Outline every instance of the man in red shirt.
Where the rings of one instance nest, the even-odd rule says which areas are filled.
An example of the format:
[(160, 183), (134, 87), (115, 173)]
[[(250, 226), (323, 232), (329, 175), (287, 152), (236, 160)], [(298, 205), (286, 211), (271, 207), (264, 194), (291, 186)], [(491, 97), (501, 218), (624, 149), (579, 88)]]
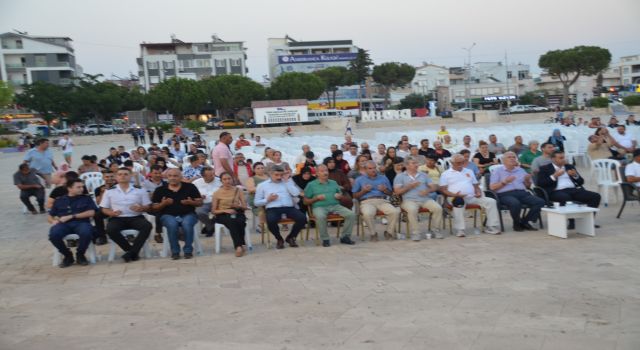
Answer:
[(236, 151), (241, 149), (241, 148), (246, 146), (250, 146), (250, 142), (247, 140), (245, 138), (244, 134), (240, 134), (238, 139), (235, 144), (235, 149)]

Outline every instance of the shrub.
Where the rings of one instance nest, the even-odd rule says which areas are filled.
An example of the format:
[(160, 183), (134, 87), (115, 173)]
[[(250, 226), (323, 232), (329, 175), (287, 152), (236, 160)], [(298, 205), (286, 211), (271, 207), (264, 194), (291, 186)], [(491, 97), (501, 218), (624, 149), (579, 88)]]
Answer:
[(184, 122), (184, 127), (191, 130), (199, 130), (206, 127), (206, 123), (201, 121), (195, 120), (188, 120)]
[(631, 95), (633, 96), (628, 96), (623, 98), (623, 104), (627, 106), (636, 106), (640, 105), (640, 95)]
[(590, 100), (590, 102), (591, 106), (597, 108), (604, 108), (608, 107), (609, 103), (609, 102), (608, 98), (604, 97), (595, 97)]
[(0, 138), (0, 148), (15, 147), (18, 145), (17, 141), (10, 138), (5, 137), (1, 137), (3, 138)]

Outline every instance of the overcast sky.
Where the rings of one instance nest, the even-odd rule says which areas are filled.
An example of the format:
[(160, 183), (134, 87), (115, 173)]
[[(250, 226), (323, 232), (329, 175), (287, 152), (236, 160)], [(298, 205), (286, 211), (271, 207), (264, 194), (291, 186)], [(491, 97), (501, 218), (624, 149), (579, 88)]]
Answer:
[(249, 76), (260, 81), (267, 72), (267, 38), (288, 35), (298, 40), (327, 40), (350, 39), (359, 47), (369, 50), (375, 63), (396, 61), (419, 65), (424, 61), (447, 66), (460, 66), (466, 61), (466, 51), (462, 48), (477, 43), (471, 52), (473, 61), (503, 61), (506, 51), (510, 62), (528, 63), (536, 73), (538, 57), (548, 50), (569, 48), (578, 45), (595, 45), (608, 48), (616, 61), (619, 56), (640, 54), (639, 22), (640, 0), (540, 0), (534, 1), (512, 0), (399, 0), (391, 1), (369, 0), (331, 0), (315, 1), (293, 0), (103, 0), (0, 0), (0, 32), (19, 30), (35, 35), (68, 36), (74, 40), (77, 62), (82, 65), (86, 73), (125, 76), (132, 72), (137, 75), (136, 59), (141, 42), (168, 42), (172, 33), (184, 41), (208, 41), (213, 33), (228, 41), (244, 41), (247, 48)]

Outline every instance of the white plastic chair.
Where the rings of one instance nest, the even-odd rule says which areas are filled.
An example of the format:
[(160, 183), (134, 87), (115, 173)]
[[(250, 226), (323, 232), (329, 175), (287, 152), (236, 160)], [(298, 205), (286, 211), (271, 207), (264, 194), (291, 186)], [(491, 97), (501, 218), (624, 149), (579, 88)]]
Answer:
[[(115, 257), (117, 244), (110, 239), (109, 238), (110, 248), (108, 257), (108, 261), (110, 262), (114, 261)], [(152, 258), (152, 252), (151, 247), (147, 239), (142, 249), (145, 258)], [(124, 237), (131, 236), (137, 237), (139, 230), (127, 229), (129, 230), (123, 230), (120, 232)]]
[[(621, 182), (620, 162), (616, 160), (606, 159), (593, 160), (593, 170), (596, 175), (596, 179), (599, 190), (604, 199), (605, 206), (608, 206), (609, 200), (609, 187), (613, 187), (616, 195), (616, 200), (619, 200), (618, 189)], [(618, 177), (614, 179), (614, 175)]]
[[(171, 253), (171, 249), (168, 234), (166, 227), (163, 226), (161, 235), (163, 239), (163, 244), (162, 249), (160, 252), (160, 256), (164, 258), (168, 257)], [(203, 255), (203, 250), (199, 235), (199, 230), (194, 226), (194, 231), (193, 246), (194, 250), (197, 255)]]
[[(215, 226), (214, 237), (215, 235), (215, 254), (220, 254), (221, 248), (221, 239), (222, 233), (230, 234), (229, 230), (222, 224), (216, 223)], [(245, 229), (245, 242), (249, 251), (252, 251), (253, 248), (251, 238), (251, 229), (248, 224)]]
[[(88, 259), (91, 264), (96, 264), (97, 258), (95, 246), (91, 241), (87, 249)], [(52, 261), (52, 266), (57, 266), (60, 264), (62, 256), (54, 246)], [(79, 240), (79, 236), (76, 234), (71, 234), (64, 236), (63, 241), (70, 239)]]
[(88, 172), (80, 175), (79, 177), (84, 183), (87, 188), (87, 189), (90, 194), (93, 194), (95, 189), (103, 185), (104, 183), (102, 173), (98, 172)]
[(566, 156), (567, 156), (568, 162), (573, 163), (573, 162), (576, 158), (580, 158), (580, 159), (585, 161), (585, 163), (587, 162), (587, 158), (585, 153), (580, 151), (580, 149), (578, 141), (574, 140), (567, 140), (564, 144), (564, 148)]

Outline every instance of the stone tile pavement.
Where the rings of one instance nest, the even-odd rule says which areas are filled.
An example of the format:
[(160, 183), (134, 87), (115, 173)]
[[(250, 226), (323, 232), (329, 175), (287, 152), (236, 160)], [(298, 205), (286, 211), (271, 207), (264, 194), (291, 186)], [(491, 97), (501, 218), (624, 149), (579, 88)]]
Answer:
[[(360, 242), (352, 247), (335, 244), (330, 248), (317, 247), (312, 241), (299, 249), (267, 250), (254, 235), (255, 251), (242, 258), (234, 258), (229, 237), (224, 238), (222, 255), (213, 255), (213, 239), (204, 239), (206, 254), (191, 260), (173, 261), (156, 257), (129, 264), (103, 261), (94, 266), (62, 269), (50, 266), (52, 249), (47, 239), (47, 225), (43, 216), (23, 215), (10, 177), (20, 159), (15, 155), (2, 155), (0, 185), (0, 306), (0, 349), (261, 349), (523, 349), (640, 350), (640, 205), (627, 206), (622, 220), (614, 219), (619, 203), (602, 209), (597, 221), (602, 225), (595, 238), (572, 235), (566, 241), (541, 232), (515, 233), (509, 230), (501, 236), (483, 235), (422, 241)], [(109, 246), (101, 246), (98, 251), (105, 257)], [(78, 147), (93, 150), (92, 145)]]

